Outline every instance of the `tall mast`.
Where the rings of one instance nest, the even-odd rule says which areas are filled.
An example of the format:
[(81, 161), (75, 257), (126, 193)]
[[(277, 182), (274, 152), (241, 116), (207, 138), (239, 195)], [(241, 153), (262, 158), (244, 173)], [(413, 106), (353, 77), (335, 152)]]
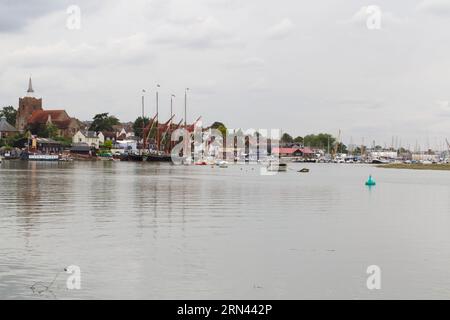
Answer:
[(146, 91), (144, 88), (142, 91), (142, 142), (143, 144), (141, 148), (140, 153), (142, 156), (142, 152), (145, 147), (144, 142), (145, 141), (144, 136), (145, 123), (144, 119), (145, 115), (145, 97), (144, 95)]
[(185, 90), (185, 95), (184, 114), (185, 128), (187, 128), (187, 92), (191, 89), (187, 88)]
[(177, 97), (173, 94), (171, 96), (170, 112), (170, 116), (173, 117), (173, 98)]
[(159, 95), (158, 88), (160, 88), (160, 86), (161, 85), (157, 84), (156, 97), (156, 115), (157, 117), (156, 121), (157, 127), (156, 125), (157, 130), (156, 131), (156, 136), (157, 150), (159, 153), (160, 149), (159, 131)]

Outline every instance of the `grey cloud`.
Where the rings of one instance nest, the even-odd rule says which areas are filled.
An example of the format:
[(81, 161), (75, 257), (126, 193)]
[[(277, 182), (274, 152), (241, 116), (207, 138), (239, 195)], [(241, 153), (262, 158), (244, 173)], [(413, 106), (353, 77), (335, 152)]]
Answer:
[(432, 14), (438, 16), (449, 16), (450, 14), (450, 1), (446, 0), (423, 0), (417, 7), (418, 11), (427, 13)]
[(345, 106), (350, 107), (356, 109), (377, 110), (378, 110), (384, 107), (384, 106), (383, 102), (363, 99), (344, 99), (337, 102), (337, 104), (341, 106)]
[(46, 67), (73, 68), (90, 68), (100, 66), (114, 65), (118, 63), (125, 64), (138, 64), (143, 62), (153, 56), (153, 52), (147, 43), (148, 41), (145, 35), (141, 34), (136, 34), (128, 37), (107, 41), (92, 43), (82, 43), (73, 45), (64, 40), (51, 45), (31, 46), (26, 46), (11, 52), (0, 57), (0, 63), (2, 62), (6, 65), (20, 65), (26, 68)]
[(201, 17), (172, 20), (168, 20), (161, 24), (154, 30), (150, 34), (150, 40), (154, 43), (169, 45), (173, 46), (203, 49), (211, 47), (218, 47), (237, 44), (238, 39), (228, 30), (223, 26), (219, 20), (212, 16), (205, 17)]
[(266, 65), (266, 61), (262, 58), (258, 57), (250, 57), (239, 60), (230, 61), (227, 65), (233, 68), (261, 68), (265, 66)]
[(24, 1), (10, 0), (0, 0), (0, 32), (15, 32), (21, 30), (33, 20), (57, 10), (64, 10), (69, 2), (65, 0), (61, 1), (43, 0)]
[(290, 35), (291, 33), (295, 28), (295, 24), (289, 18), (285, 18), (278, 23), (272, 26), (268, 29), (267, 34), (270, 39), (281, 39), (286, 37)]

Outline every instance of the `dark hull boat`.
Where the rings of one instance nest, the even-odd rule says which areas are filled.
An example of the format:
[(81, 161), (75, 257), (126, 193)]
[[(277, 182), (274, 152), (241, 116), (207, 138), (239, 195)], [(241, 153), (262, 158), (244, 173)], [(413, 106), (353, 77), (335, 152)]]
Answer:
[(130, 154), (126, 155), (119, 159), (122, 161), (140, 162), (143, 162), (144, 160), (144, 156), (142, 155), (133, 154)]
[(165, 154), (150, 154), (148, 155), (147, 156), (147, 161), (150, 162), (172, 162), (171, 155)]
[(389, 161), (382, 159), (373, 159), (372, 162), (372, 164), (388, 164), (389, 162)]

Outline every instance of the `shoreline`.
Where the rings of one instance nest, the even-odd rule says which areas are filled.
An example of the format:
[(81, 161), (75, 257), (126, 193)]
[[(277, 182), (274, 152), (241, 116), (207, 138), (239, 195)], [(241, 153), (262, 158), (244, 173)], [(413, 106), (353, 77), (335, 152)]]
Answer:
[(399, 169), (420, 170), (450, 171), (450, 164), (405, 164), (402, 163), (398, 164), (382, 164), (375, 166), (379, 168), (392, 169)]

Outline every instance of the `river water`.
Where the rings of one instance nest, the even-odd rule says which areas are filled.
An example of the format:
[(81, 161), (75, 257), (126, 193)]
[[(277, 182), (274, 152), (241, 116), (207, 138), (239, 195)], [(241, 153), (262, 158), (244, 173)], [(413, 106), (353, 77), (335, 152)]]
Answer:
[[(334, 298), (357, 299), (401, 298), (450, 298), (450, 172), (381, 169), (366, 165), (330, 164), (292, 164), (288, 172), (270, 176), (261, 175), (257, 166), (233, 166), (221, 168), (159, 164), (115, 162), (36, 163), (17, 161), (3, 162), (0, 166), (0, 299), (273, 299)], [(381, 271), (381, 290), (369, 290), (366, 285), (367, 267), (377, 264)], [(69, 276), (63, 269), (72, 265), (80, 267), (81, 289), (69, 290), (66, 283)], [(370, 173), (378, 183), (376, 187), (368, 188), (363, 184)], [(308, 174), (296, 173), (302, 166), (312, 169)]]

